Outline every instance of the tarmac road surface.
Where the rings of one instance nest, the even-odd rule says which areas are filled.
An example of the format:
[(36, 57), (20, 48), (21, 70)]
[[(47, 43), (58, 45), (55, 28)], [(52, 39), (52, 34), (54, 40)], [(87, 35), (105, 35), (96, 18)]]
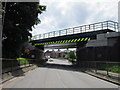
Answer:
[[(58, 63), (56, 65), (56, 61), (57, 62), (64, 64), (62, 63), (68, 63), (68, 61), (58, 60), (54, 59), (52, 61), (49, 61), (52, 62), (52, 63), (47, 62), (50, 63), (45, 67), (40, 67), (26, 73), (25, 74), (25, 75), (18, 77), (15, 78), (3, 84), (3, 88), (118, 88), (118, 86), (109, 82), (105, 81), (89, 75), (85, 73), (78, 71), (74, 69), (69, 65), (66, 64), (62, 65), (57, 65)], [(55, 64), (54, 62), (55, 60)]]

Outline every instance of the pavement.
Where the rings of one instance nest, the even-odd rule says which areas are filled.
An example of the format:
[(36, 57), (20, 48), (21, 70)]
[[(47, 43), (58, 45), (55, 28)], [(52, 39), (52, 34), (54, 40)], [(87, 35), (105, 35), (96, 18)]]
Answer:
[[(35, 65), (30, 65), (32, 66), (26, 65), (27, 66), (22, 68), (21, 66), (19, 69), (16, 67), (14, 68), (14, 71), (11, 72), (11, 70), (10, 72), (8, 67), (6, 71), (5, 69), (4, 72), (7, 71), (6, 73), (3, 73), (1, 77), (2, 77), (1, 80), (2, 78), (2, 83), (3, 83), (11, 79), (19, 76), (23, 76), (25, 72), (27, 72), (36, 68), (38, 67)], [(18, 69), (15, 70), (15, 68), (16, 68)], [(20, 70), (20, 68), (21, 68), (21, 69)], [(9, 72), (8, 73), (8, 71), (9, 71)]]
[[(50, 61), (48, 61), (46, 67), (40, 67), (33, 70), (24, 74), (24, 76), (17, 77), (6, 82), (2, 85), (2, 88), (118, 88), (118, 85), (102, 80), (82, 72), (78, 71), (73, 68), (72, 67), (70, 63), (69, 64), (67, 60), (63, 61), (65, 60), (59, 60), (53, 59)], [(60, 63), (58, 66), (58, 62)]]

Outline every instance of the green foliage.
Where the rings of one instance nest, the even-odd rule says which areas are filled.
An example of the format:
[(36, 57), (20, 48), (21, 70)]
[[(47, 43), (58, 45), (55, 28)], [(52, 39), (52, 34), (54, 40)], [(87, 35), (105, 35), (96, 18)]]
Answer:
[(78, 59), (74, 59), (72, 60), (76, 62), (77, 60)]
[(32, 26), (33, 28), (35, 24), (36, 25), (41, 22), (38, 18), (38, 14), (40, 14), (47, 8), (44, 6), (39, 5), (39, 2), (31, 2), (33, 3), (29, 2), (7, 2), (5, 7), (5, 3), (2, 3), (3, 8), (5, 8), (5, 12), (4, 14), (3, 12), (3, 16), (5, 16), (3, 21), (4, 21), (2, 37), (3, 38), (2, 42), (3, 54), (3, 58), (14, 58), (19, 57), (20, 52), (22, 44), (25, 42), (27, 42), (29, 38), (30, 37), (32, 36), (30, 32), (31, 30), (32, 32)]
[(69, 59), (68, 55), (69, 54), (63, 54), (63, 57), (67, 59), (68, 57)]
[(76, 59), (76, 52), (74, 51), (70, 51), (68, 54), (68, 58), (73, 59), (71, 60)]
[(20, 65), (29, 64), (28, 60), (24, 58), (17, 58), (17, 62), (18, 61)]
[(106, 70), (107, 72), (107, 70), (111, 72), (120, 73), (120, 66), (116, 64), (111, 64), (109, 63), (108, 65), (104, 64), (100, 65), (101, 66), (97, 65), (97, 69), (102, 70)]
[(65, 55), (67, 54), (63, 54), (63, 57), (67, 56)]
[(2, 4), (0, 0), (0, 16), (4, 11), (2, 8)]
[(116, 65), (112, 66), (105, 69), (112, 72), (120, 73), (120, 66)]

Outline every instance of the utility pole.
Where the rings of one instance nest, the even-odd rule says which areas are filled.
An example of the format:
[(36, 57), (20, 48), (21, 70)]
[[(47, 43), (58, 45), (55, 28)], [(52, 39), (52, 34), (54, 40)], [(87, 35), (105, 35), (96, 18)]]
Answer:
[(118, 3), (118, 21), (119, 25), (117, 26), (119, 26), (119, 30), (118, 30), (120, 33), (120, 0)]
[(2, 11), (3, 13), (2, 6), (2, 2), (0, 0), (0, 58), (2, 58), (2, 28), (3, 30), (2, 23)]
[(2, 7), (2, 2), (0, 0), (0, 84), (2, 81), (2, 10), (3, 12)]

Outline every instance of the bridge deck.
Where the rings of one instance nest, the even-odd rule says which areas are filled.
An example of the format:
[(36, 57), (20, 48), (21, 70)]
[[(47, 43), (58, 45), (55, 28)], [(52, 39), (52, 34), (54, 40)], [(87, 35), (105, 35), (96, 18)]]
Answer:
[[(102, 22), (86, 25), (80, 26), (66, 29), (64, 30), (54, 31), (49, 33), (41, 34), (37, 35), (32, 38), (35, 39), (31, 41), (33, 45), (41, 45), (52, 44), (57, 43), (61, 40), (62, 44), (64, 42), (64, 41), (64, 40), (69, 40), (73, 41), (72, 40), (74, 41), (76, 38), (76, 41), (81, 38), (85, 38), (84, 39), (86, 38), (95, 39), (97, 34), (100, 34), (110, 32), (118, 31), (119, 27), (118, 28), (118, 24), (117, 22), (109, 21), (104, 21), (106, 22)], [(58, 34), (56, 33), (57, 31), (58, 33)], [(62, 39), (63, 41), (62, 43)], [(68, 42), (66, 41), (65, 42)], [(42, 44), (39, 44), (40, 43)]]

